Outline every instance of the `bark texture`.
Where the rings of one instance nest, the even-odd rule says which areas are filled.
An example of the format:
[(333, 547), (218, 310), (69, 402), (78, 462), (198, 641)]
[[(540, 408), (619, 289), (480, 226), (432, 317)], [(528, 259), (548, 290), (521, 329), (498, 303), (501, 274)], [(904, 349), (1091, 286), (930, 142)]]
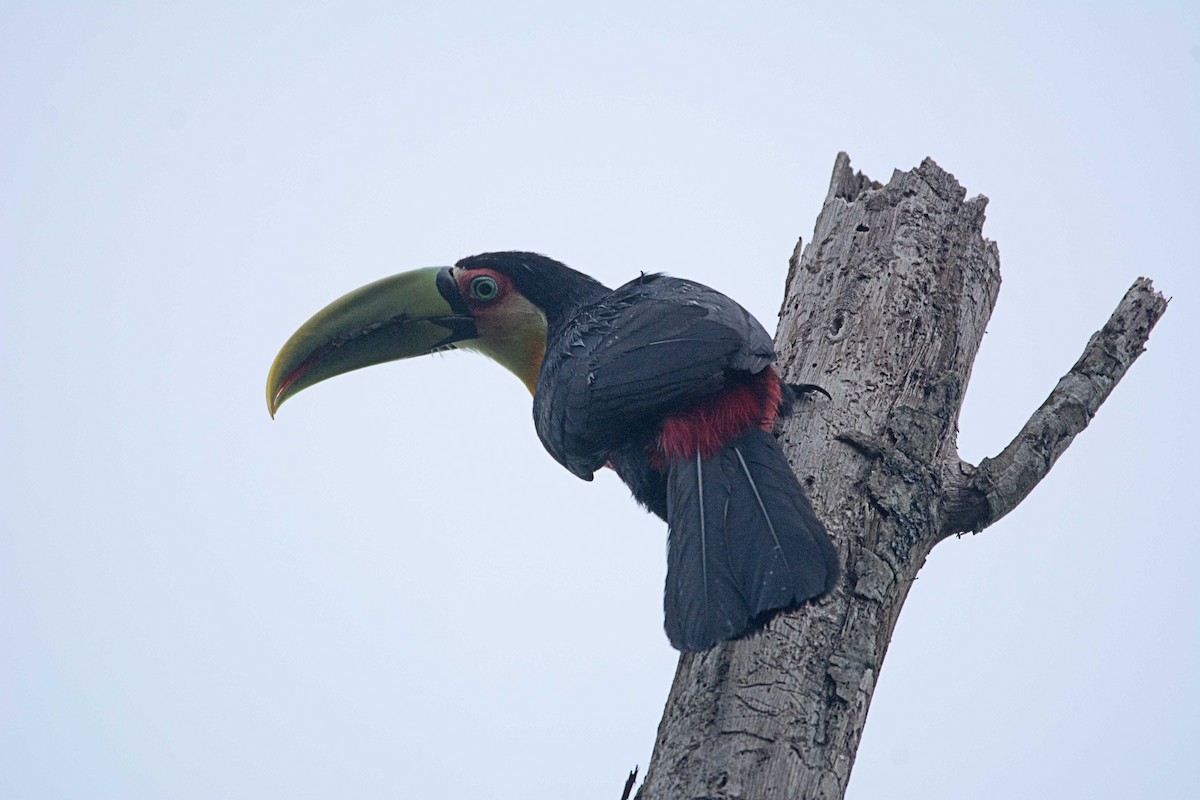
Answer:
[(982, 529), (1014, 508), (1043, 477), (1142, 351), (1150, 331), (1167, 306), (1145, 278), (1137, 281), (1076, 363), (1009, 446), (975, 468), (958, 457), (956, 440), (958, 416), (970, 371), (1001, 285), (997, 247), (982, 236), (986, 197), (967, 198), (957, 181), (928, 158), (911, 172), (895, 172), (885, 187), (853, 171), (844, 152), (836, 160), (831, 185), (811, 243), (792, 255), (776, 343), (782, 375), (791, 383), (816, 383), (831, 392), (832, 401), (809, 401), (781, 430), (785, 451), (838, 546), (844, 569), (843, 582), (829, 598), (777, 618), (759, 634), (681, 658), (639, 800), (810, 798), (843, 797), (880, 667), (908, 589), (932, 547), (952, 533)]

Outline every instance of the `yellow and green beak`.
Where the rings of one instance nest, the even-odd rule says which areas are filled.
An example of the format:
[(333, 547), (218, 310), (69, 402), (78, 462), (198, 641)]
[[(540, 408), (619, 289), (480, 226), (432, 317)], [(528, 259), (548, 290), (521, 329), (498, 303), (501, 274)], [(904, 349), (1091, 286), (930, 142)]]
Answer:
[(285, 400), (304, 389), (334, 376), (376, 364), (423, 355), (459, 341), (478, 337), (474, 320), (462, 299), (448, 267), (431, 267), (403, 273), (374, 282), (351, 292), (328, 305), (301, 326), (286, 342), (274, 360), (269, 373), (266, 390), (268, 409), (272, 417)]

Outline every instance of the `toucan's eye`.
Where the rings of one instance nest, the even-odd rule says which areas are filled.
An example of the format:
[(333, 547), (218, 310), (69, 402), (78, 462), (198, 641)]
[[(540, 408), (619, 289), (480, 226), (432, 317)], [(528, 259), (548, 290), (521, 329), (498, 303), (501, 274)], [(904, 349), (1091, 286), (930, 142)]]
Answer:
[(469, 288), (469, 293), (473, 299), (483, 302), (488, 302), (495, 299), (499, 292), (499, 287), (496, 280), (488, 276), (478, 276), (470, 281)]

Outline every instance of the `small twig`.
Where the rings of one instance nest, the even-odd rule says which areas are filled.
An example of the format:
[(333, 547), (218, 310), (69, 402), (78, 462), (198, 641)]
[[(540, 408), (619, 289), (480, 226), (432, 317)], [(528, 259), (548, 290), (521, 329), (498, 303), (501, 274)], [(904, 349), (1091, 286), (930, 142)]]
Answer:
[(630, 796), (638, 775), (638, 767), (636, 766), (630, 773), (626, 781), (621, 799), (622, 800), (629, 800)]

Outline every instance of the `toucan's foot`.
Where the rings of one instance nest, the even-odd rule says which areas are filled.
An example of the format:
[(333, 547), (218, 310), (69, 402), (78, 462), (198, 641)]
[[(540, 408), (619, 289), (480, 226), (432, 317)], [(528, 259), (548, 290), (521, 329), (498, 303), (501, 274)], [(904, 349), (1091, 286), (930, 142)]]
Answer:
[(797, 384), (789, 382), (788, 386), (798, 399), (808, 394), (819, 393), (825, 395), (828, 399), (832, 400), (832, 396), (823, 388), (815, 384), (801, 383)]

